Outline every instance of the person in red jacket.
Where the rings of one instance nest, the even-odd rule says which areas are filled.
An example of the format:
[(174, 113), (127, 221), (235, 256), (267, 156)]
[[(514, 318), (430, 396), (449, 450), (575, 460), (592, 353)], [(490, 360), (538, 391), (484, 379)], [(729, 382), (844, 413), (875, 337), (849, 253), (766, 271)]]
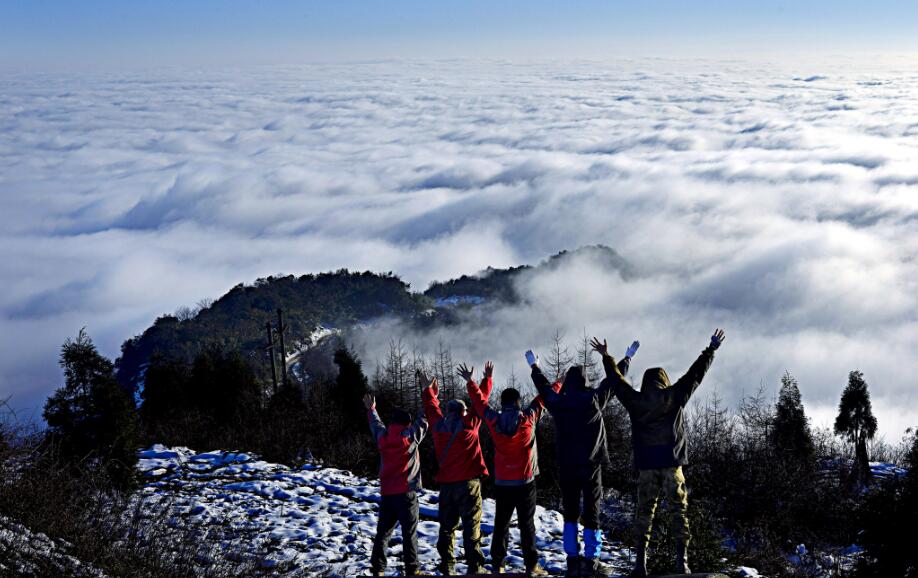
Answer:
[(439, 468), (435, 479), (440, 484), (439, 509), (439, 534), (437, 546), (441, 561), (438, 568), (442, 575), (455, 574), (455, 533), (461, 522), (463, 530), (463, 547), (469, 575), (479, 573), (485, 561), (480, 544), (481, 540), (480, 525), (482, 514), (481, 477), (489, 474), (481, 450), (479, 440), (480, 417), (468, 411), (464, 401), (456, 399), (448, 401), (444, 415), (438, 399), (439, 385), (436, 379), (419, 370), (417, 374), (418, 383), (422, 384), (422, 397), (425, 413), (431, 429)]
[(385, 570), (387, 563), (385, 550), (396, 524), (400, 523), (403, 541), (404, 575), (416, 575), (418, 567), (417, 544), (417, 526), (419, 514), (419, 506), (416, 491), (422, 488), (418, 447), (428, 428), (427, 420), (422, 416), (413, 422), (410, 413), (400, 409), (394, 410), (391, 424), (387, 427), (380, 418), (376, 410), (374, 397), (368, 393), (363, 399), (367, 412), (370, 428), (380, 450), (380, 480), (381, 496), (377, 530), (371, 556), (371, 574), (378, 576)]
[(537, 397), (526, 409), (522, 409), (519, 391), (514, 388), (505, 388), (501, 395), (501, 407), (499, 411), (489, 406), (488, 400), (492, 385), (493, 364), (489, 360), (485, 365), (484, 378), (481, 389), (474, 380), (474, 368), (469, 369), (464, 364), (458, 368), (458, 373), (467, 381), (467, 390), (474, 410), (484, 421), (490, 430), (495, 448), (495, 495), (496, 507), (494, 531), (491, 542), (492, 571), (501, 574), (508, 546), (509, 523), (514, 510), (516, 510), (522, 548), (527, 576), (542, 576), (547, 574), (539, 564), (535, 541), (536, 477), (539, 473), (535, 428), (543, 413), (544, 407), (541, 397)]

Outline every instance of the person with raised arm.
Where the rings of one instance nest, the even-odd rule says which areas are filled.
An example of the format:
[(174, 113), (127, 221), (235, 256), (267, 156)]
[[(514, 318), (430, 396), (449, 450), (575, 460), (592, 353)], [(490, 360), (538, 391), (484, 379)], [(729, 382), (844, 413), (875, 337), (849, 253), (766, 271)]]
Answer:
[[(532, 379), (545, 406), (555, 421), (557, 433), (559, 475), (564, 521), (563, 540), (567, 561), (567, 577), (607, 575), (609, 570), (599, 562), (602, 543), (599, 519), (602, 490), (601, 471), (603, 465), (608, 463), (605, 426), (602, 413), (612, 395), (611, 385), (605, 380), (596, 388), (589, 387), (582, 366), (574, 365), (566, 371), (563, 381), (552, 385), (540, 369), (538, 357), (530, 350), (524, 354), (532, 370)], [(617, 366), (613, 361), (612, 368), (620, 380), (626, 375), (632, 358), (640, 344), (635, 340)], [(579, 521), (583, 526), (583, 555), (579, 536)]]
[(474, 381), (474, 369), (463, 364), (457, 368), (458, 374), (466, 381), (468, 394), (474, 411), (482, 418), (489, 429), (495, 448), (494, 466), (495, 488), (495, 518), (490, 550), (493, 574), (503, 573), (505, 556), (508, 550), (509, 527), (512, 515), (516, 510), (526, 576), (544, 576), (548, 574), (540, 564), (535, 539), (536, 484), (535, 479), (539, 474), (536, 438), (536, 426), (543, 413), (544, 407), (541, 398), (537, 396), (524, 410), (519, 391), (513, 387), (502, 390), (500, 408), (496, 409), (489, 405), (488, 400), (492, 386), (494, 365), (489, 360), (485, 365), (483, 382), (481, 387)]
[(386, 547), (397, 522), (402, 527), (404, 575), (408, 576), (417, 574), (418, 566), (417, 543), (417, 528), (419, 513), (417, 491), (421, 489), (421, 475), (418, 448), (428, 429), (428, 422), (422, 415), (413, 421), (410, 412), (400, 409), (393, 410), (390, 426), (386, 426), (377, 413), (375, 399), (370, 393), (363, 397), (370, 428), (380, 452), (380, 501), (377, 530), (371, 556), (371, 575), (381, 576), (387, 567)]
[[(439, 469), (434, 479), (441, 485), (438, 505), (439, 521), (439, 534), (437, 546), (441, 561), (437, 569), (444, 575), (455, 574), (455, 533), (461, 523), (463, 531), (463, 548), (469, 574), (479, 574), (485, 559), (481, 549), (481, 536), (480, 527), (482, 512), (481, 476), (489, 475), (478, 439), (482, 420), (477, 413), (469, 412), (463, 400), (453, 399), (447, 402), (445, 415), (440, 406), (438, 380), (429, 376), (425, 371), (417, 370), (417, 381), (421, 384), (423, 406), (432, 433)], [(485, 385), (490, 393), (490, 382)]]
[[(689, 464), (684, 422), (684, 408), (691, 396), (700, 385), (713, 360), (715, 352), (725, 340), (725, 333), (720, 329), (716, 329), (709, 344), (682, 377), (672, 385), (664, 368), (650, 368), (645, 371), (639, 391), (635, 391), (626, 381), (610, 376), (606, 380), (631, 417), (634, 463), (638, 472), (637, 499), (633, 530), (635, 543), (636, 561), (630, 576), (634, 578), (643, 578), (647, 575), (646, 560), (654, 513), (660, 496), (665, 497), (668, 503), (672, 530), (676, 543), (676, 573), (689, 574), (688, 551), (690, 531), (687, 515), (687, 492), (682, 466)], [(603, 356), (603, 364), (607, 374), (614, 369), (614, 360), (608, 355), (606, 343), (593, 338), (592, 347)]]

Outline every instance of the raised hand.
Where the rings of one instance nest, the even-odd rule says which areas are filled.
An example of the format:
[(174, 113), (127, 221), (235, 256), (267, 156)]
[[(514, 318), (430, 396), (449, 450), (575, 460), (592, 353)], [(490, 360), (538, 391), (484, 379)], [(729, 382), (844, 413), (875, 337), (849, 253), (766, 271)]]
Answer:
[(710, 347), (715, 350), (718, 349), (725, 339), (725, 332), (721, 329), (716, 329), (714, 333), (711, 338)]
[(631, 358), (632, 358), (640, 346), (640, 342), (636, 340), (627, 348), (625, 356)]
[(606, 340), (600, 342), (597, 337), (593, 337), (590, 343), (593, 350), (599, 353), (603, 356), (606, 356), (608, 353), (608, 348)]
[(433, 381), (434, 381), (426, 371), (420, 368), (418, 368), (415, 373), (417, 382), (420, 386), (422, 390), (433, 385)]
[(419, 367), (416, 371), (416, 380), (422, 390), (431, 387), (433, 396), (437, 398), (439, 391), (437, 378), (432, 376), (424, 370)]
[(464, 363), (457, 366), (457, 374), (461, 377), (467, 382), (473, 381), (474, 371), (474, 367), (470, 368)]
[(539, 363), (539, 357), (534, 354), (532, 350), (526, 350), (525, 357), (529, 366), (538, 365)]
[(368, 393), (363, 396), (363, 403), (365, 407), (369, 411), (375, 407), (375, 399), (373, 395)]
[(492, 377), (494, 368), (494, 366), (493, 362), (489, 361), (487, 361), (484, 368), (484, 378), (488, 378)]

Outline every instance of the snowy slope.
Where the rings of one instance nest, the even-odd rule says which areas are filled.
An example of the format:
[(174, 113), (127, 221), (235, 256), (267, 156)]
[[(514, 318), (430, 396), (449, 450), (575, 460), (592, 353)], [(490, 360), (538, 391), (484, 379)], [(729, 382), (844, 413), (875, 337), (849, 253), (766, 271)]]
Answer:
[[(358, 477), (345, 471), (309, 463), (298, 470), (262, 461), (249, 454), (220, 452), (197, 454), (186, 448), (172, 448), (156, 445), (141, 452), (138, 466), (147, 481), (138, 495), (143, 507), (153, 514), (166, 514), (172, 524), (206, 528), (225, 550), (239, 556), (255, 556), (261, 565), (283, 575), (311, 575), (327, 573), (348, 576), (368, 574), (370, 553), (377, 520), (378, 485), (376, 481)], [(537, 507), (537, 544), (546, 567), (554, 573), (563, 573), (562, 518), (559, 512)], [(424, 491), (420, 493), (419, 553), (423, 570), (432, 573), (438, 560), (435, 545), (438, 533), (436, 492)], [(605, 544), (601, 557), (618, 572), (626, 573), (629, 568), (628, 551), (619, 544)], [(484, 500), (482, 525), (484, 552), (489, 557), (490, 534), (493, 530), (494, 501)], [(511, 529), (511, 554), (507, 564), (519, 570), (523, 567), (518, 546), (518, 529)], [(389, 549), (391, 575), (400, 567), (400, 534), (397, 529)], [(461, 532), (457, 532), (457, 543), (461, 546)]]
[(42, 533), (34, 532), (0, 514), (0, 576), (62, 576), (94, 578), (105, 578), (106, 574), (90, 564), (84, 563), (68, 553), (72, 546), (61, 539), (53, 539)]

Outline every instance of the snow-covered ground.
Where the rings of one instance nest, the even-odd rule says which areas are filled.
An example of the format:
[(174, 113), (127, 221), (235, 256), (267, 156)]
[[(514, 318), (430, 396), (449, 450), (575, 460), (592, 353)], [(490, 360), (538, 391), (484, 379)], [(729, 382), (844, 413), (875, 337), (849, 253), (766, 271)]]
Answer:
[(105, 578), (106, 574), (90, 564), (84, 563), (68, 553), (71, 548), (70, 544), (60, 539), (53, 539), (42, 533), (34, 532), (0, 514), (0, 576), (61, 576), (95, 578)]
[(870, 462), (871, 473), (875, 480), (882, 480), (895, 477), (905, 476), (908, 470), (890, 463), (880, 462)]
[[(262, 461), (246, 453), (212, 452), (197, 454), (187, 448), (156, 445), (141, 452), (138, 466), (147, 481), (138, 494), (144, 508), (156, 515), (166, 514), (171, 524), (208, 529), (226, 552), (241, 557), (257, 557), (261, 565), (283, 575), (312, 575), (328, 573), (345, 576), (366, 575), (369, 570), (369, 557), (377, 520), (378, 483), (342, 470), (311, 463), (297, 469)], [(553, 573), (563, 573), (562, 516), (558, 512), (537, 507), (537, 544), (546, 567)], [(436, 543), (438, 529), (436, 492), (422, 491), (419, 496), (421, 516), (419, 527), (418, 547), (422, 570), (433, 574), (437, 562)], [(601, 556), (616, 572), (626, 573), (630, 566), (629, 551), (619, 543), (606, 543)], [(490, 535), (493, 530), (494, 501), (484, 500), (482, 525), (484, 553), (489, 558)], [(397, 529), (389, 548), (389, 574), (400, 568), (401, 539)], [(518, 529), (511, 528), (511, 552), (507, 559), (508, 566), (522, 570), (523, 562), (518, 548)], [(457, 545), (461, 546), (461, 532), (457, 532)], [(465, 570), (460, 561), (458, 570)]]
[[(367, 574), (377, 519), (378, 482), (316, 463), (309, 463), (297, 469), (263, 461), (251, 454), (216, 451), (198, 454), (187, 448), (156, 445), (140, 452), (139, 468), (145, 481), (137, 496), (143, 510), (153, 518), (166, 518), (172, 526), (199, 531), (202, 539), (213, 540), (213, 556), (226, 556), (239, 561), (253, 561), (272, 574), (291, 576), (354, 576)], [(563, 574), (565, 557), (562, 544), (563, 519), (559, 512), (537, 507), (537, 544), (545, 566), (551, 573)], [(437, 561), (437, 492), (424, 490), (419, 495), (421, 518), (418, 530), (418, 547), (422, 571), (434, 574)], [(802, 543), (788, 558), (789, 566), (818, 568), (850, 567), (861, 550), (853, 545), (831, 553), (809, 552)], [(619, 543), (604, 543), (602, 558), (617, 573), (626, 574), (631, 567), (629, 548)], [(484, 500), (482, 524), (484, 554), (490, 559), (490, 535), (493, 531), (494, 501)], [(397, 528), (389, 548), (389, 575), (401, 568), (401, 535)], [(511, 528), (511, 551), (506, 562), (514, 569), (523, 570), (518, 529)], [(891, 464), (871, 463), (876, 477), (900, 476), (906, 471)], [(740, 576), (760, 576), (754, 568), (734, 567)], [(621, 510), (623, 505), (612, 499), (603, 509)], [(462, 532), (457, 532), (457, 557), (461, 560)], [(458, 571), (466, 569), (460, 561)]]
[(320, 324), (315, 327), (312, 332), (303, 339), (294, 341), (293, 345), (293, 351), (289, 353), (285, 353), (285, 362), (289, 368), (302, 354), (318, 344), (322, 340), (331, 335), (341, 334), (340, 329)]

